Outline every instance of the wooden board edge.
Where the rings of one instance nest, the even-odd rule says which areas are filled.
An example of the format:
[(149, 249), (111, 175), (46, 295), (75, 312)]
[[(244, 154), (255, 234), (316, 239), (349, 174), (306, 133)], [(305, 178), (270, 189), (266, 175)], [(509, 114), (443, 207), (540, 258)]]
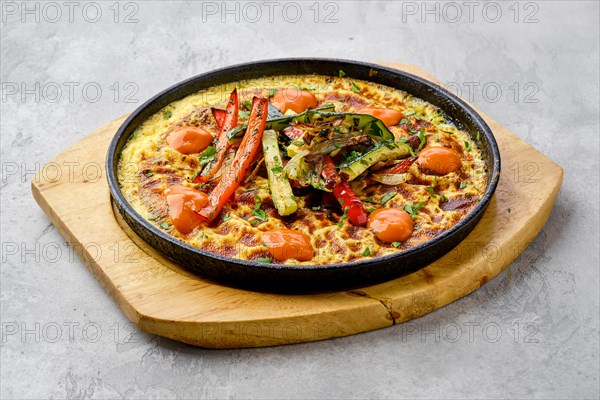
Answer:
[[(105, 276), (94, 255), (90, 253), (86, 246), (73, 246), (74, 243), (78, 243), (78, 239), (64, 223), (60, 219), (52, 206), (43, 195), (40, 187), (38, 183), (40, 181), (36, 174), (37, 179), (32, 180), (31, 187), (32, 194), (35, 200), (48, 217), (59, 233), (66, 239), (67, 243), (88, 267), (94, 276), (118, 305), (121, 310), (131, 322), (138, 324), (141, 320), (141, 316), (133, 306), (123, 297), (119, 291)], [(54, 160), (59, 159), (60, 154)]]
[[(103, 275), (101, 268), (90, 253), (85, 252), (80, 246), (76, 246), (75, 250), (88, 266), (128, 318), (146, 332), (153, 333), (198, 346), (213, 348), (230, 348), (267, 346), (321, 340), (329, 338), (345, 336), (385, 327), (421, 316), (450, 303), (472, 292), (481, 286), (470, 287), (466, 292), (449, 301), (442, 301), (432, 309), (403, 318), (394, 316), (395, 308), (394, 299), (367, 294), (365, 301), (390, 317), (386, 324), (380, 323), (376, 326), (348, 327), (346, 322), (333, 320), (327, 323), (329, 327), (336, 327), (336, 331), (318, 331), (310, 338), (299, 335), (291, 337), (272, 335), (266, 339), (260, 335), (255, 335), (250, 332), (246, 334), (228, 326), (229, 322), (213, 322), (179, 321), (156, 318), (138, 312)], [(49, 203), (48, 204), (34, 178), (32, 182), (32, 192), (35, 199), (48, 216), (57, 229), (70, 243), (78, 241), (71, 232), (60, 220)], [(535, 231), (527, 232), (528, 244), (534, 239), (545, 224), (551, 212), (562, 182), (563, 170), (552, 160), (542, 155), (546, 159), (553, 163), (560, 171), (560, 177), (539, 214), (544, 222)], [(52, 160), (59, 159), (61, 155), (69, 151), (87, 138), (115, 124), (120, 124), (127, 116), (122, 116), (111, 121), (102, 127), (87, 135), (80, 141), (71, 146)], [(275, 320), (269, 319), (244, 321), (240, 323), (253, 324), (253, 328), (262, 330), (281, 322), (279, 318)], [(184, 333), (175, 335), (168, 328), (174, 323), (184, 326)], [(518, 256), (516, 256), (499, 268), (492, 277), (498, 274)], [(489, 123), (497, 123), (478, 110), (477, 111)], [(419, 67), (415, 67), (422, 71), (425, 79), (436, 81)], [(315, 314), (307, 316), (295, 316), (299, 323)], [(289, 327), (293, 327), (294, 321), (286, 321)], [(529, 149), (538, 151), (528, 144)], [(396, 67), (387, 63), (392, 69)], [(364, 308), (372, 308), (366, 304)], [(333, 310), (330, 314), (337, 313)]]
[[(343, 315), (346, 310), (339, 312), (341, 318), (331, 314), (327, 315), (327, 320), (314, 321), (315, 314), (305, 317), (280, 318), (243, 321), (218, 322), (172, 321), (150, 317), (142, 317), (137, 324), (144, 332), (155, 334), (192, 345), (205, 348), (224, 349), (262, 347), (310, 342), (343, 337), (388, 327), (396, 324), (391, 319), (386, 323), (380, 322), (374, 323), (370, 319), (366, 318), (361, 321), (348, 321)], [(371, 314), (367, 309), (387, 310), (376, 300), (372, 300), (371, 304), (362, 311), (366, 314)], [(173, 323), (177, 323), (177, 330), (172, 329)]]

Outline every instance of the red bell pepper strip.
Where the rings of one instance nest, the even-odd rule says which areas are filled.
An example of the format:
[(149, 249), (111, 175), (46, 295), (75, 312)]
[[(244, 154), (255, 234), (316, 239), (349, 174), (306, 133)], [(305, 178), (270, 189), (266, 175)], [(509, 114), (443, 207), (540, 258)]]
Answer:
[(208, 205), (197, 213), (205, 220), (212, 221), (217, 216), (225, 204), (245, 178), (250, 170), (251, 165), (262, 145), (262, 138), (265, 128), (268, 111), (268, 100), (264, 98), (253, 97), (252, 106), (248, 123), (248, 127), (233, 160), (231, 165), (223, 174), (219, 182), (208, 197)]
[(367, 224), (368, 216), (359, 198), (352, 190), (348, 182), (341, 177), (336, 170), (333, 162), (329, 156), (325, 156), (323, 159), (324, 165), (322, 175), (328, 183), (328, 186), (332, 181), (333, 187), (333, 194), (345, 211), (347, 209), (348, 220), (355, 226), (363, 226)]
[(368, 218), (367, 214), (356, 194), (352, 190), (348, 182), (343, 179), (340, 183), (334, 186), (333, 193), (344, 209), (348, 208), (347, 216), (349, 221), (356, 226), (363, 226), (367, 224)]
[[(214, 158), (206, 168), (208, 172), (202, 175), (198, 174), (194, 181), (196, 183), (201, 183), (208, 182), (222, 166), (228, 145), (227, 133), (236, 126), (238, 125), (238, 113), (239, 107), (237, 89), (234, 89), (231, 94), (225, 112), (223, 121), (221, 125), (216, 146)], [(215, 110), (213, 108), (213, 114), (218, 122), (218, 118), (215, 114)]]
[(227, 115), (227, 111), (225, 110), (218, 109), (214, 108), (211, 108), (212, 114), (216, 121), (219, 128), (220, 130), (223, 125), (225, 121)]
[(341, 180), (341, 178), (335, 168), (335, 165), (332, 160), (328, 155), (323, 158), (323, 168), (321, 174), (325, 180), (325, 185), (328, 189), (332, 190)]
[(410, 167), (414, 162), (417, 158), (418, 157), (410, 157), (391, 167), (377, 171), (377, 174), (395, 174), (406, 173)]
[(303, 132), (301, 129), (294, 127), (289, 127), (285, 129), (284, 129), (283, 133), (289, 138), (292, 140), (294, 140), (298, 139), (302, 136)]

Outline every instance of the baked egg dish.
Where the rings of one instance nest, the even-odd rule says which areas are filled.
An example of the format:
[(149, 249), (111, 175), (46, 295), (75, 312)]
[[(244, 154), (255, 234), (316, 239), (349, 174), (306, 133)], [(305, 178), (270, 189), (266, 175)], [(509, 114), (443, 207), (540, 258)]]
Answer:
[(166, 233), (194, 247), (227, 257), (268, 263), (304, 266), (345, 263), (402, 252), (428, 241), (453, 227), (477, 205), (485, 191), (488, 171), (478, 146), (479, 132), (468, 133), (452, 123), (439, 108), (400, 90), (370, 82), (347, 78), (342, 70), (337, 77), (314, 75), (277, 76), (229, 83), (200, 91), (168, 105), (141, 124), (131, 136), (120, 154), (118, 166), (118, 182), (123, 195), (137, 213)]

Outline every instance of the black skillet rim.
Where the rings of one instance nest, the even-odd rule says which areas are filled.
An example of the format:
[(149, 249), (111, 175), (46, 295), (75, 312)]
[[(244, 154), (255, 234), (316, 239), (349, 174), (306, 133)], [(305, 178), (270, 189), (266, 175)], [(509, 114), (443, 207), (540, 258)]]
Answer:
[[(112, 198), (121, 212), (125, 212), (149, 232), (172, 245), (205, 257), (211, 258), (244, 268), (256, 268), (262, 273), (268, 270), (275, 272), (279, 271), (302, 272), (343, 270), (388, 262), (400, 257), (404, 258), (414, 253), (418, 253), (450, 238), (475, 220), (479, 220), (489, 204), (498, 184), (500, 173), (500, 156), (498, 146), (491, 130), (485, 121), (472, 107), (452, 93), (442, 87), (422, 78), (409, 73), (380, 65), (350, 60), (321, 58), (284, 58), (264, 60), (234, 65), (200, 74), (175, 84), (152, 97), (132, 112), (119, 128), (110, 143), (106, 159), (107, 180)], [(135, 120), (149, 108), (170, 98), (183, 88), (197, 84), (212, 77), (229, 73), (234, 83), (236, 71), (260, 68), (277, 63), (328, 63), (339, 64), (342, 70), (344, 64), (381, 71), (394, 75), (402, 75), (404, 79), (412, 80), (431, 91), (436, 92), (462, 110), (472, 120), (487, 143), (492, 156), (492, 165), (488, 165), (489, 181), (486, 190), (476, 207), (454, 226), (431, 240), (404, 251), (397, 253), (375, 258), (343, 263), (301, 266), (262, 263), (255, 261), (230, 258), (196, 248), (173, 237), (160, 230), (136, 212), (126, 200), (119, 187), (116, 172), (119, 156), (118, 150), (120, 140)], [(159, 106), (151, 115), (176, 99)], [(467, 233), (475, 227), (475, 222)]]

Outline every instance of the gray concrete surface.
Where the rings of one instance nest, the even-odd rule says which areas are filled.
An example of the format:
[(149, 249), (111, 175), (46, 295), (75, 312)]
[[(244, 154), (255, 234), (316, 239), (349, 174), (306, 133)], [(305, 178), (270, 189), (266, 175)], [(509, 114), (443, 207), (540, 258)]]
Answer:
[[(280, 3), (226, 3), (233, 13), (225, 13), (222, 2), (85, 2), (27, 3), (2, 1), (1, 45), (2, 245), (1, 287), (1, 398), (57, 398), (80, 399), (135, 398), (599, 398), (599, 190), (599, 7), (597, 1), (543, 1), (495, 3), (379, 2), (344, 1)], [(211, 69), (235, 63), (285, 56), (329, 56), (362, 60), (402, 61), (418, 64), (451, 86), (565, 169), (565, 180), (553, 213), (540, 235), (506, 271), (476, 292), (444, 308), (409, 323), (337, 340), (271, 348), (211, 352), (135, 331), (82, 262), (70, 250), (31, 197), (29, 181), (35, 169), (98, 126), (129, 111), (156, 92), (183, 79)], [(504, 173), (527, 172), (506, 164)]]

